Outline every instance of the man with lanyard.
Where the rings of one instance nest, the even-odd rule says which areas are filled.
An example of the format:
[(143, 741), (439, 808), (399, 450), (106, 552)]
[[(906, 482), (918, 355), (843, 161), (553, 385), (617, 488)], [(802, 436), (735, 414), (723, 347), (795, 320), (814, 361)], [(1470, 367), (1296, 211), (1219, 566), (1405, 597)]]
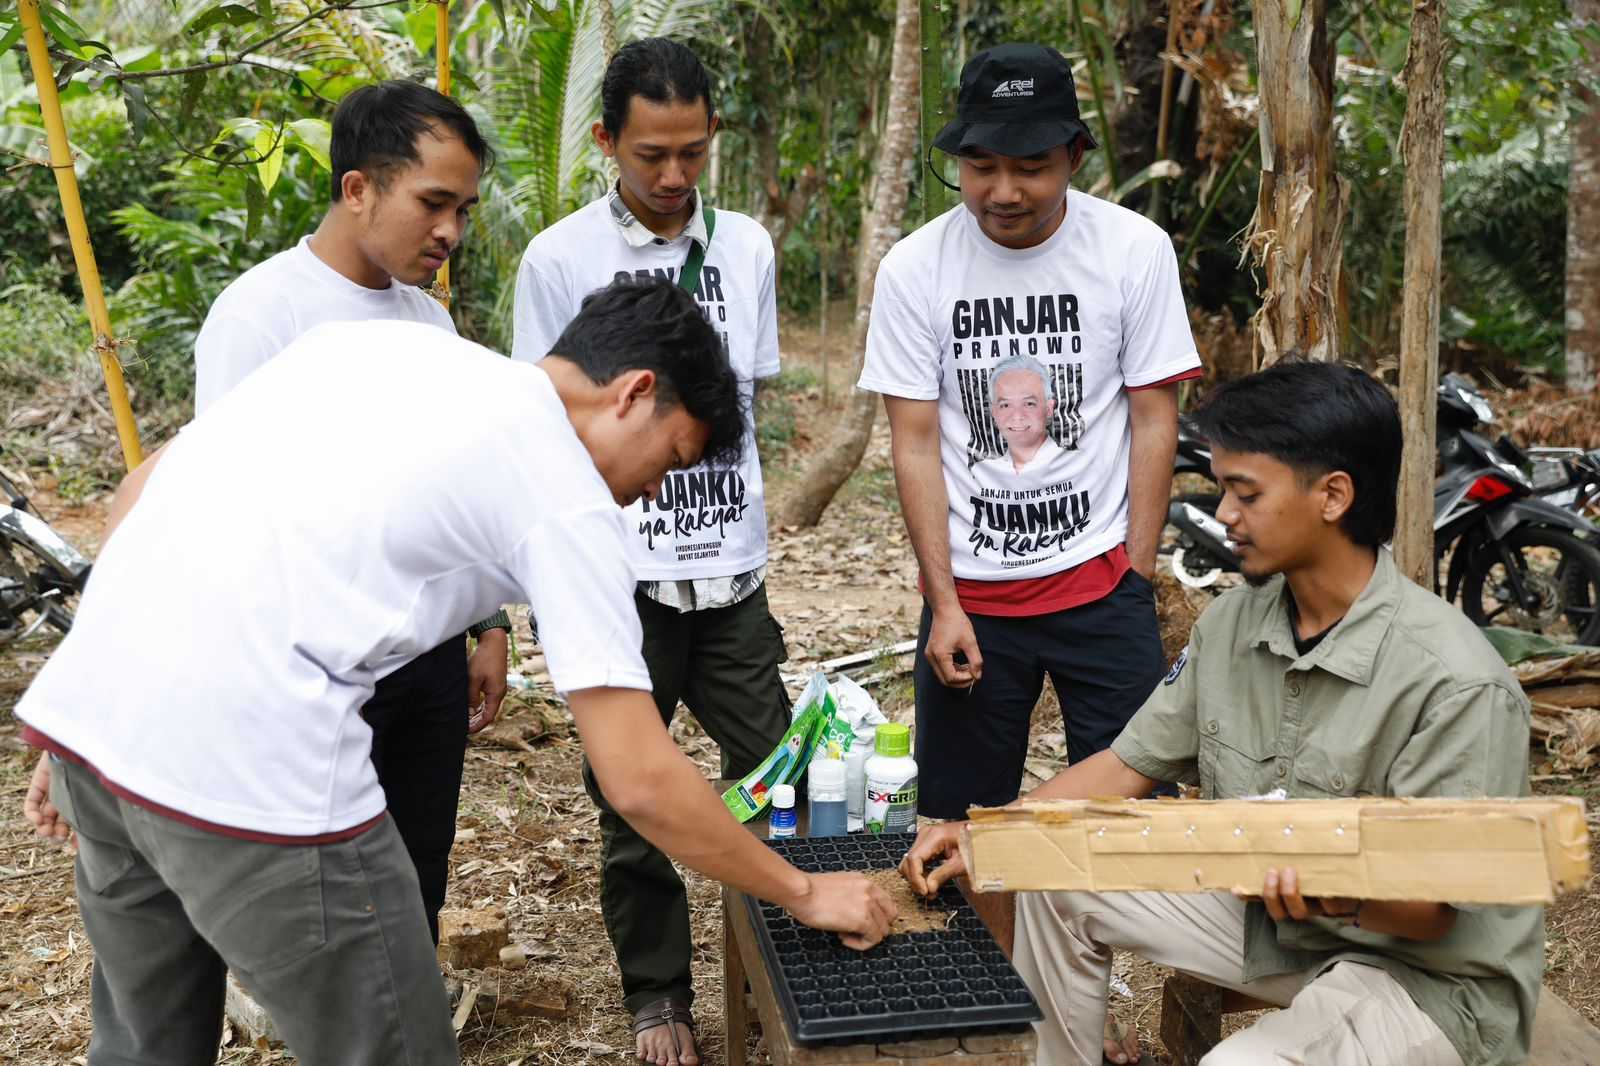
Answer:
[[(606, 794), (642, 832), (685, 865), (787, 908), (801, 923), (842, 932), (845, 945), (864, 949), (885, 936), (895, 907), (864, 875), (803, 875), (738, 824), (667, 734), (650, 699), (620, 505), (657, 492), (665, 473), (707, 457), (735, 462), (747, 435), (737, 381), (694, 301), (669, 283), (627, 281), (594, 296), (535, 368), (415, 322), (331, 322), (308, 332), (190, 424), (124, 481), (111, 508), (105, 545), (73, 628), (16, 707), (25, 741), (52, 753), (48, 801), (36, 776), (23, 808), (41, 836), (78, 831), (76, 898), (95, 951), (91, 1062), (198, 1066), (216, 1061), (227, 967), (257, 997), (302, 1066), (450, 1066), (459, 1055), (413, 868), (386, 809), (360, 710), (388, 663), (412, 657), (499, 603), (527, 600), (551, 623), (544, 646), (551, 673)], [(160, 639), (129, 641), (136, 626)]]
[[(709, 77), (694, 52), (674, 41), (657, 37), (627, 44), (611, 60), (602, 83), (602, 117), (592, 136), (620, 174), (610, 192), (535, 236), (525, 252), (516, 284), (514, 359), (540, 361), (588, 293), (619, 276), (668, 277), (690, 292), (718, 334), (750, 405), (755, 381), (779, 371), (773, 253), (767, 232), (745, 215), (704, 206), (696, 187), (717, 128)], [(748, 427), (744, 459), (737, 465), (704, 464), (668, 475), (658, 495), (627, 508), (631, 558), (640, 581), (636, 601), (644, 632), (644, 649), (661, 718), (669, 723), (681, 699), (721, 749), (723, 776), (742, 777), (776, 746), (787, 728), (789, 703), (778, 670), (786, 656), (780, 628), (768, 610), (765, 586), (767, 547), (763, 481), (752, 425)], [(634, 1016), (638, 1057), (661, 1066), (693, 1066), (700, 1061), (692, 1033), (691, 941), (686, 889), (669, 860), (618, 816), (586, 764), (585, 785), (601, 811), (603, 914), (621, 969), (624, 1007)]]
[[(1248, 585), (1218, 597), (1195, 624), (1187, 649), (1109, 750), (1068, 768), (1032, 793), (1030, 799), (1148, 795), (1159, 781), (1198, 781), (1204, 799), (1239, 798), (1282, 790), (1291, 800), (1378, 796), (1475, 798), (1528, 795), (1529, 705), (1517, 682), (1484, 637), (1457, 609), (1404, 578), (1384, 544), (1394, 534), (1401, 423), (1390, 392), (1358, 369), (1327, 363), (1286, 362), (1215, 389), (1195, 416), (1225, 495), (1217, 513), (1235, 544)], [(1326, 1066), (1514, 1066), (1527, 1056), (1543, 966), (1542, 909), (1303, 896), (1295, 869), (1267, 870), (1259, 895), (1065, 892), (1018, 894), (1016, 964), (1044, 1010), (1039, 1058), (1056, 1066), (1097, 1065), (1114, 949), (1122, 949), (1283, 1007), (1222, 1042), (1202, 1060), (1204, 1066), (1310, 1063)], [(901, 868), (920, 892), (963, 872), (955, 823), (924, 831)], [(929, 875), (926, 864), (938, 855), (948, 861)]]
[(1170, 240), (1153, 222), (1068, 187), (1093, 139), (1080, 119), (1069, 64), (1058, 52), (1038, 45), (1008, 43), (977, 54), (962, 71), (957, 118), (938, 133), (932, 145), (959, 158), (962, 203), (896, 244), (878, 270), (861, 387), (885, 395), (898, 491), (918, 562), (924, 599), (915, 686), (920, 813), (937, 818), (963, 818), (968, 805), (1005, 805), (1019, 793), (1031, 717), (1047, 674), (1061, 700), (1070, 762), (1079, 763), (1111, 742), (1165, 671), (1150, 581), (1167, 509), (1177, 428), (1176, 383), (1199, 374)]
[[(429, 283), (462, 238), (470, 209), (477, 203), (480, 174), (492, 163), (492, 152), (461, 104), (417, 82), (397, 80), (360, 87), (343, 97), (333, 116), (331, 141), (332, 205), (313, 234), (241, 275), (214, 301), (196, 341), (196, 414), (200, 414), (304, 332), (323, 322), (396, 319), (422, 322), (455, 334), (449, 311), (419, 286)], [(438, 913), (445, 899), (467, 737), (493, 722), (506, 690), (509, 621), (503, 611), (468, 628), (478, 645), (469, 658), (459, 633), (381, 678), (362, 714), (373, 730), (372, 758), (397, 827), (418, 872), (429, 929), (438, 940)]]

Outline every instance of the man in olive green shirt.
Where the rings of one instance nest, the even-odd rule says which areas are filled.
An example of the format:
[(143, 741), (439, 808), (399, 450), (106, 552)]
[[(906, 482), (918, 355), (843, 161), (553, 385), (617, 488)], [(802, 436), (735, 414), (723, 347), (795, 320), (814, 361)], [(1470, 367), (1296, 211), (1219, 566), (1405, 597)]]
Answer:
[[(1161, 781), (1199, 782), (1203, 798), (1391, 796), (1485, 797), (1527, 795), (1528, 703), (1495, 651), (1456, 609), (1402, 577), (1383, 545), (1393, 534), (1401, 436), (1398, 414), (1389, 393), (1357, 369), (1291, 361), (1218, 388), (1196, 415), (1225, 495), (1218, 514), (1235, 542), (1249, 586), (1224, 594), (1199, 618), (1185, 652), (1109, 750), (1069, 768), (1033, 793), (1033, 799), (1147, 794)], [(1470, 1066), (1521, 1063), (1527, 1054), (1543, 966), (1543, 908), (1468, 906), (1301, 897), (1294, 869), (1269, 871), (1258, 899), (1219, 894), (1035, 893), (1018, 896), (1016, 964), (1042, 1005), (1040, 1062), (1098, 1064), (1113, 948), (1121, 948), (1283, 1006), (1217, 1046), (1203, 1066), (1275, 1063)], [(902, 866), (913, 886), (924, 891), (962, 871), (952, 825), (925, 830)], [(924, 864), (937, 855), (947, 861), (929, 875)]]

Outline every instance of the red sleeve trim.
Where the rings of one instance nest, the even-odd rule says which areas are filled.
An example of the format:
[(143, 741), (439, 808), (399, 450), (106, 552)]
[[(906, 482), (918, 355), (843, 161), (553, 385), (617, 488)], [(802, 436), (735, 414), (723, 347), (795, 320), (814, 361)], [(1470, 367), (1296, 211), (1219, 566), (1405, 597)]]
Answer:
[(1200, 379), (1203, 375), (1203, 369), (1198, 367), (1177, 375), (1155, 382), (1138, 386), (1125, 386), (1125, 391), (1142, 391), (1166, 386), (1186, 381)]

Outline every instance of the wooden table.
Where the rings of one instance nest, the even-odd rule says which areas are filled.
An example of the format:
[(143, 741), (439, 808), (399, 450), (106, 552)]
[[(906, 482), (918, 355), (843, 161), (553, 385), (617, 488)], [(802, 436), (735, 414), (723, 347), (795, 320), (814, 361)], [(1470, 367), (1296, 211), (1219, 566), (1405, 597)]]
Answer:
[[(757, 1014), (774, 1066), (821, 1066), (870, 1062), (882, 1066), (1035, 1066), (1036, 1036), (1031, 1026), (1015, 1031), (893, 1042), (813, 1046), (796, 1043), (788, 1032), (743, 894), (725, 886), (722, 890), (724, 929), (723, 947), (726, 1053), (728, 1066), (747, 1066), (746, 1046), (751, 1006)], [(1007, 910), (992, 893), (968, 899), (982, 901), (977, 910), (1009, 954), (1011, 936)], [(746, 825), (764, 840), (767, 820), (758, 817)], [(799, 806), (800, 830), (805, 831), (804, 801)], [(718, 782), (719, 791), (732, 782)]]

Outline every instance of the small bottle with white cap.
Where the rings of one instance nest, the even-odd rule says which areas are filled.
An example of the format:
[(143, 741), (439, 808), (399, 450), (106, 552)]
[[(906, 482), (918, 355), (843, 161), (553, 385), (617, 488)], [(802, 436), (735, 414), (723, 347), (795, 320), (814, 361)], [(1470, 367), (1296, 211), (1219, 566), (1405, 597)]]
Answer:
[(768, 832), (768, 839), (794, 838), (797, 834), (797, 813), (795, 809), (796, 797), (794, 787), (789, 784), (777, 784), (771, 790), (771, 813)]

